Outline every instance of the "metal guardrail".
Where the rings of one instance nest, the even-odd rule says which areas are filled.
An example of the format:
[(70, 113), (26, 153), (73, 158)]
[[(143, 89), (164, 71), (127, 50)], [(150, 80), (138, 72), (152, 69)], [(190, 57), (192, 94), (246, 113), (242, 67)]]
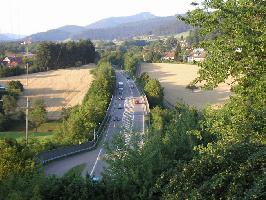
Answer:
[(168, 101), (168, 100), (164, 98), (163, 103), (165, 107), (169, 109), (173, 109), (175, 106)]
[(45, 164), (54, 160), (55, 160), (72, 155), (86, 151), (88, 151), (94, 149), (99, 141), (100, 136), (105, 129), (103, 128), (110, 118), (111, 110), (111, 106), (113, 103), (113, 95), (106, 111), (106, 114), (100, 126), (96, 132), (97, 138), (96, 136), (96, 140), (87, 142), (82, 144), (74, 145), (69, 146), (55, 149), (49, 151), (43, 152), (37, 155), (37, 157), (42, 164)]

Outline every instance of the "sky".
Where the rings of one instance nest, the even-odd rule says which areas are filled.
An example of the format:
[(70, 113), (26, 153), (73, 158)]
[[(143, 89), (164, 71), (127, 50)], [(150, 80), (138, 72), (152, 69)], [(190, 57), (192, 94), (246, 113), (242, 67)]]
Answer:
[(21, 35), (29, 35), (34, 33), (41, 32), (67, 25), (77, 25), (84, 26), (92, 23), (98, 20), (110, 17), (124, 16), (128, 16), (140, 13), (141, 12), (150, 12), (155, 15), (160, 16), (168, 16), (178, 14), (182, 14), (193, 8), (190, 4), (193, 0), (1, 0), (0, 23), (0, 33), (15, 33)]

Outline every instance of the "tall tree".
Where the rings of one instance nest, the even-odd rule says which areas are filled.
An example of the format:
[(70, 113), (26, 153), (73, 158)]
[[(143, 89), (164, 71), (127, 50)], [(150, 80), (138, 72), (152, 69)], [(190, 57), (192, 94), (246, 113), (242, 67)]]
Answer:
[(32, 127), (33, 126), (36, 130), (37, 133), (37, 131), (39, 126), (45, 122), (46, 122), (47, 118), (47, 114), (44, 102), (42, 99), (38, 99), (33, 102), (33, 105), (29, 112), (29, 121)]
[(5, 114), (7, 114), (11, 112), (14, 112), (17, 106), (15, 97), (13, 96), (8, 95), (4, 95), (2, 98), (3, 102), (3, 109)]

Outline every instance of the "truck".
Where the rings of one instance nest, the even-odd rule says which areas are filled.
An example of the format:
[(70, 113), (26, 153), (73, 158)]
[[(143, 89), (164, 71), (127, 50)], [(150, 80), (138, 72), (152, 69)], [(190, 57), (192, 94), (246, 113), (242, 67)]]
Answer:
[(123, 90), (124, 86), (124, 83), (122, 82), (118, 82), (118, 88), (119, 90)]

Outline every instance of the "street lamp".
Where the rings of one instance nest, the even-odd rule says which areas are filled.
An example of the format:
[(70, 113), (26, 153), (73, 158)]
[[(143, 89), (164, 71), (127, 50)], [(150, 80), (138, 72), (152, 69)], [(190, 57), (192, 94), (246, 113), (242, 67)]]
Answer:
[[(96, 136), (97, 138), (96, 131), (96, 126), (94, 129), (94, 141), (96, 141)], [(101, 123), (98, 123), (99, 126)], [(99, 128), (98, 129), (99, 131)]]

